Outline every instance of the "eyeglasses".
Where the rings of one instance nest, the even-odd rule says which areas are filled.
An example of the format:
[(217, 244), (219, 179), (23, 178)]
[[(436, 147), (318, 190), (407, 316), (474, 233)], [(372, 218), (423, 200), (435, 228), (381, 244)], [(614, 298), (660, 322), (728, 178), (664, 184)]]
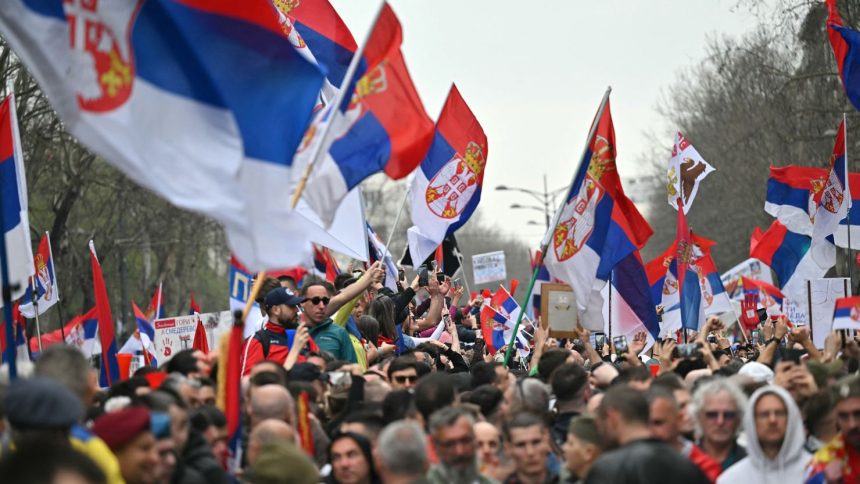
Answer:
[(787, 417), (787, 411), (783, 410), (767, 410), (765, 411), (759, 411), (755, 413), (756, 419), (765, 420), (772, 418), (778, 418), (782, 419)]
[(408, 382), (413, 383), (417, 381), (417, 375), (399, 375), (393, 377), (396, 382), (400, 384), (404, 384)]
[(314, 305), (318, 305), (321, 302), (325, 305), (329, 304), (330, 298), (326, 297), (317, 297), (319, 296), (311, 298), (307, 298), (306, 297), (305, 302), (311, 302), (313, 306)]
[(710, 420), (718, 420), (721, 415), (724, 421), (729, 421), (733, 420), (737, 418), (737, 411), (722, 411), (724, 412), (716, 411), (708, 411), (704, 413), (705, 417)]

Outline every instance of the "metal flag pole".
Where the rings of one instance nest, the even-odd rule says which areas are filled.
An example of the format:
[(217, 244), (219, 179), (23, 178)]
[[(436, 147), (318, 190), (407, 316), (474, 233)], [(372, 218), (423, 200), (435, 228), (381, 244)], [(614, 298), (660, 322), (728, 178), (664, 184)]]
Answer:
[(57, 280), (58, 279), (55, 267), (50, 236), (49, 231), (44, 232), (48, 242), (48, 247), (51, 264), (51, 269), (54, 275), (54, 285), (53, 289), (56, 293), (58, 309), (58, 313), (60, 318), (60, 331), (63, 344), (65, 344), (65, 334), (64, 330), (65, 320), (63, 308), (63, 304), (59, 295), (59, 290)]
[(382, 0), (373, 19), (369, 32), (351, 60), (339, 90), (332, 103), (328, 121), (323, 126), (320, 135), (320, 142), (314, 146), (309, 162), (302, 176), (295, 189), (291, 202), (291, 208), (295, 209), (316, 163), (324, 147), (327, 145), (331, 135), (331, 127), (335, 117), (338, 113), (339, 107), (347, 94), (347, 88), (351, 83), (357, 69), (361, 62), (366, 47), (373, 34), (377, 23), (386, 4), (386, 0)]
[(850, 174), (848, 156), (847, 129), (847, 118), (845, 113), (843, 113), (843, 131), (845, 174), (845, 183), (846, 185), (844, 190), (845, 198), (844, 202), (848, 204), (846, 217), (848, 222), (847, 227), (847, 240), (849, 275), (850, 282), (853, 287), (854, 261), (851, 260), (852, 252), (851, 232), (852, 230), (851, 218), (852, 200), (850, 189)]
[[(541, 243), (541, 250), (522, 303), (521, 308), (528, 304), (528, 300), (534, 288), (541, 264), (543, 264), (549, 244), (551, 240), (551, 234), (557, 224), (567, 200), (564, 198), (557, 208), (550, 225)], [(598, 125), (607, 104), (611, 90), (611, 85), (606, 90), (600, 104), (596, 115), (591, 125), (582, 154), (578, 160), (576, 169), (574, 170), (570, 186), (572, 188), (581, 169), (584, 158), (590, 147)], [(505, 353), (504, 366), (508, 366), (515, 343), (516, 336), (519, 330), (524, 313), (521, 309), (514, 328), (513, 335)]]
[(39, 297), (35, 286), (35, 282), (34, 278), (30, 278), (30, 284), (34, 311), (38, 345), (39, 351), (41, 355), (42, 349), (42, 345), (40, 324), (39, 315), (38, 301)]

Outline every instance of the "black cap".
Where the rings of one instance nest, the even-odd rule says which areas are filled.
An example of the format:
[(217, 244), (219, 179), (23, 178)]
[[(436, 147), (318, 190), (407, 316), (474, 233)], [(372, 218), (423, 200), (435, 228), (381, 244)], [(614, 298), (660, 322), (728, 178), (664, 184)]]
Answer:
[(6, 410), (6, 415), (12, 427), (19, 430), (56, 429), (68, 429), (78, 423), (84, 413), (83, 406), (79, 398), (63, 385), (53, 380), (46, 378), (32, 378), (28, 379), (19, 379), (13, 382), (6, 394), (4, 401)]
[(285, 304), (292, 306), (297, 306), (303, 302), (304, 302), (304, 298), (293, 294), (286, 288), (282, 287), (278, 287), (267, 293), (264, 299), (264, 303), (267, 308), (277, 305)]
[(311, 363), (297, 363), (293, 367), (289, 372), (289, 379), (292, 381), (298, 381), (311, 382), (323, 379), (323, 375), (319, 367)]

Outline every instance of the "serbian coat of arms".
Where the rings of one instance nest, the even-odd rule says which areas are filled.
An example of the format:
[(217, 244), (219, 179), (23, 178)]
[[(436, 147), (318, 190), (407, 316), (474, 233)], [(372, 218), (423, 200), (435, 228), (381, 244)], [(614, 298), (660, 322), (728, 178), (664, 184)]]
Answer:
[(457, 153), (444, 165), (430, 181), (425, 193), (425, 200), (430, 211), (442, 219), (453, 219), (461, 214), (477, 189), (486, 161), (483, 148), (475, 142), (469, 142), (466, 147), (464, 156)]

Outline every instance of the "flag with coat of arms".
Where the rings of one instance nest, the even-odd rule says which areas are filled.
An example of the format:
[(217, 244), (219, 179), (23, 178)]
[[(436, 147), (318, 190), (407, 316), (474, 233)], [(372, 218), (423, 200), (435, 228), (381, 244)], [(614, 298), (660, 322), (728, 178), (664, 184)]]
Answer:
[(488, 154), (487, 138), (480, 124), (461, 96), (457, 87), (452, 85), (438, 121), (433, 142), (426, 156), (413, 175), (410, 187), (410, 203), (413, 225), (406, 231), (410, 253), (414, 260), (423, 261), (441, 244), (446, 235), (451, 234), (466, 223), (479, 204)]
[(668, 204), (677, 210), (679, 197), (685, 213), (688, 213), (697, 194), (700, 182), (716, 169), (704, 160), (698, 152), (682, 134), (678, 132), (675, 139), (667, 173)]
[(49, 235), (47, 231), (43, 236), (33, 260), (35, 272), (33, 279), (21, 301), (20, 310), (22, 315), (27, 318), (35, 318), (37, 305), (39, 315), (43, 314), (59, 301), (59, 292), (50, 243)]

